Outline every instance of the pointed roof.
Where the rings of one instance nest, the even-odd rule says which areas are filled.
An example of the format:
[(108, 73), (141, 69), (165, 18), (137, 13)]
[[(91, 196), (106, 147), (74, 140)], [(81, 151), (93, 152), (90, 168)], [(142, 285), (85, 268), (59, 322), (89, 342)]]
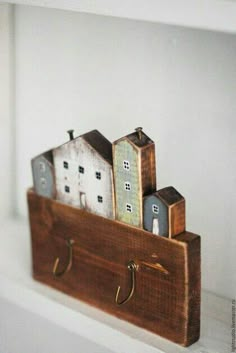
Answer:
[[(111, 142), (104, 137), (98, 130), (93, 130), (84, 134), (71, 139), (54, 149), (56, 150), (61, 148), (66, 145), (72, 144), (73, 145), (74, 144), (76, 140), (81, 138), (85, 141), (107, 162), (112, 165), (112, 146)], [(73, 130), (68, 130), (71, 131)]]
[(152, 195), (159, 197), (167, 206), (170, 206), (184, 200), (184, 198), (174, 187), (171, 186), (164, 188), (157, 191)]
[(98, 130), (93, 130), (80, 136), (82, 138), (89, 144), (90, 144), (92, 148), (96, 150), (108, 163), (112, 164), (112, 146), (111, 142), (104, 137)]
[(53, 165), (53, 149), (51, 149), (38, 155), (33, 158), (32, 157), (32, 161), (34, 161), (39, 158), (42, 157), (44, 157), (49, 163)]
[(154, 143), (152, 139), (145, 134), (142, 130), (142, 128), (135, 128), (136, 131), (125, 136), (115, 141), (114, 144), (115, 144), (123, 140), (127, 140), (132, 143), (135, 147), (140, 148), (142, 148)]

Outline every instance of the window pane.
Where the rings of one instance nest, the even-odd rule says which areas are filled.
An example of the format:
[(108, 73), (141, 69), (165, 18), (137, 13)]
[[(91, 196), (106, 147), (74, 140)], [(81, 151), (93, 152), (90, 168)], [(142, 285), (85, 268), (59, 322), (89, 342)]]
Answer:
[(97, 197), (98, 202), (101, 203), (103, 202), (103, 197), (99, 195)]
[(46, 188), (46, 179), (42, 177), (41, 179), (40, 177), (41, 186), (44, 188)]
[(101, 180), (101, 172), (96, 172), (96, 178), (99, 180)]
[(41, 162), (39, 164), (39, 168), (42, 173), (44, 173), (46, 169), (45, 163)]
[(130, 213), (132, 212), (132, 205), (130, 204), (126, 204), (126, 211)]
[(126, 170), (130, 170), (130, 165), (129, 161), (125, 160), (123, 162), (123, 168)]
[(158, 214), (159, 214), (159, 206), (154, 204), (152, 206), (152, 212)]
[(125, 182), (124, 186), (125, 190), (130, 191), (131, 189), (131, 183), (129, 182)]
[(79, 167), (79, 173), (83, 174), (84, 172), (84, 167), (80, 166)]
[(65, 191), (66, 193), (70, 193), (70, 187), (69, 186), (65, 186)]

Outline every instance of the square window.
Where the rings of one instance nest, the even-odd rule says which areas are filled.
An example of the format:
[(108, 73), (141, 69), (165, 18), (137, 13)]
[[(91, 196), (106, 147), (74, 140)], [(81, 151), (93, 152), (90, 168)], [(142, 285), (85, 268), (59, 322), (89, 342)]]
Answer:
[(69, 169), (69, 163), (65, 161), (64, 160), (63, 165), (65, 169)]
[(152, 207), (152, 212), (156, 214), (159, 214), (159, 206), (155, 204), (153, 204)]
[(99, 180), (101, 180), (101, 172), (96, 172), (96, 178)]
[(130, 213), (132, 212), (132, 205), (127, 203), (126, 206), (126, 211)]
[(130, 191), (131, 189), (131, 183), (129, 182), (125, 182), (124, 186), (125, 188), (125, 190)]
[(65, 186), (65, 191), (66, 193), (70, 193), (70, 187), (69, 186)]
[(123, 168), (128, 171), (129, 169), (130, 171), (130, 162), (126, 160), (124, 160), (123, 163)]
[(79, 166), (78, 170), (79, 168), (79, 173), (84, 174), (84, 167), (80, 166)]
[(101, 203), (103, 202), (103, 197), (99, 195), (97, 197), (98, 202)]

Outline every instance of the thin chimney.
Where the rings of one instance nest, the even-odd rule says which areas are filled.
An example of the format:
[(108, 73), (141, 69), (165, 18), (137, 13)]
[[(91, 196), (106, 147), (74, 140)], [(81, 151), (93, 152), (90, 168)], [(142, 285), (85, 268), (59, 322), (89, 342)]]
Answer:
[(143, 139), (142, 138), (142, 129), (144, 128), (140, 127), (138, 127), (134, 130), (137, 132), (139, 140)]
[(66, 132), (70, 135), (69, 136), (70, 141), (74, 139), (74, 130), (72, 129), (70, 130), (69, 130)]

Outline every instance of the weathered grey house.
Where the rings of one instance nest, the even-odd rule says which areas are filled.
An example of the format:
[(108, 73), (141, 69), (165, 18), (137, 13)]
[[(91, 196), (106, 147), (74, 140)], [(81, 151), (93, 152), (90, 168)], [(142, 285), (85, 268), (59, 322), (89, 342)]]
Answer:
[(71, 135), (71, 140), (53, 150), (55, 168), (56, 182), (57, 199), (65, 203), (81, 208), (83, 208), (93, 213), (112, 219), (114, 218), (114, 192), (113, 183), (112, 160), (112, 145), (97, 129), (75, 138)]
[(34, 189), (36, 193), (42, 196), (48, 197), (51, 198), (55, 198), (56, 193), (55, 184), (55, 175), (52, 150), (50, 150), (46, 152), (37, 156), (31, 160), (31, 163), (33, 179)]
[(118, 140), (113, 143), (113, 160), (116, 207), (116, 219), (134, 226), (142, 228), (143, 226), (143, 196), (156, 190), (156, 177), (155, 154), (155, 143), (143, 132), (141, 128), (137, 128), (135, 132), (128, 135)]
[(154, 233), (155, 234), (166, 237), (172, 237), (185, 231), (185, 200), (181, 194), (173, 187), (166, 187), (144, 198), (144, 229)]

